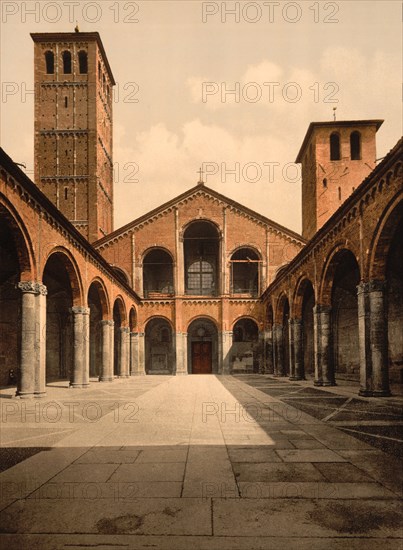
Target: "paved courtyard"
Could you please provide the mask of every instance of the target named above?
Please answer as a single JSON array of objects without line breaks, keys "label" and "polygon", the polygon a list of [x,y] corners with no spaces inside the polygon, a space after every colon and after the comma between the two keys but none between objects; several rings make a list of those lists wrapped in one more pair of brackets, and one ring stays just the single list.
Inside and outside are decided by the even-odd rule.
[{"label": "paved courtyard", "polygon": [[307,384],[262,376],[221,377],[204,375],[173,377],[140,377],[93,385],[87,390],[68,389],[66,382],[49,385],[46,400],[16,400],[11,389],[1,391],[1,428],[0,521],[2,549],[147,549],[246,549],[401,549],[401,466],[399,460],[400,398],[362,400],[347,386],[318,390]]}]

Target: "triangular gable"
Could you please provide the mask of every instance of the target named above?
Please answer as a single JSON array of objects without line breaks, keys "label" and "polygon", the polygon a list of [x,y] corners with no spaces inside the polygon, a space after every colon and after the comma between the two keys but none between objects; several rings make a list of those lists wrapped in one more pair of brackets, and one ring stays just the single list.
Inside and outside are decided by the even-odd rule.
[{"label": "triangular gable", "polygon": [[282,234],[287,238],[305,244],[306,240],[299,234],[283,226],[260,214],[202,184],[197,185],[167,202],[141,216],[93,243],[94,248],[102,246],[113,240],[131,232],[137,228],[141,227],[146,223],[161,216],[175,208],[180,206],[182,202],[201,196],[209,197],[224,204],[230,209],[236,211],[261,225],[265,225]]}]

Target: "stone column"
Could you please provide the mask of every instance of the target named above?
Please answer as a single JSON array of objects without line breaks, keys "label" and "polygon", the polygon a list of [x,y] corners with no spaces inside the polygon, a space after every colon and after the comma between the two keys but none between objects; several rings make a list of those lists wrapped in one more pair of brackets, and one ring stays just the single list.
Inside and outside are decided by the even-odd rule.
[{"label": "stone column", "polygon": [[16,395],[23,399],[35,397],[40,397],[45,395],[45,384],[41,382],[45,375],[46,363],[46,329],[43,320],[43,306],[47,290],[45,286],[35,282],[21,282],[17,285],[22,294],[21,303],[21,356],[19,368],[17,373],[17,390]]},{"label": "stone column", "polygon": [[296,380],[295,370],[294,341],[294,319],[288,319],[288,337],[289,359],[289,380]]},{"label": "stone column", "polygon": [[385,313],[385,282],[373,280],[369,282],[368,289],[370,312],[370,342],[373,385],[373,397],[390,396],[388,364],[387,329],[387,321]]},{"label": "stone column", "polygon": [[331,307],[319,304],[314,307],[315,346],[315,385],[331,386],[335,385],[334,373],[332,368],[330,343],[331,331],[331,321],[330,317]]},{"label": "stone column", "polygon": [[139,332],[138,335],[138,364],[137,368],[139,373],[142,374],[146,374],[145,365],[145,333],[143,332]]},{"label": "stone column", "polygon": [[273,324],[273,335],[274,357],[274,373],[273,371],[274,376],[281,376],[283,371],[283,355],[284,357],[283,350],[282,342],[283,332],[283,326],[279,324]]},{"label": "stone column", "polygon": [[[140,333],[130,333],[131,351],[131,376],[145,376],[144,351],[144,334],[142,338],[141,337],[142,343],[140,343]],[[142,358],[140,361],[140,345],[142,346]]]},{"label": "stone column", "polygon": [[188,375],[187,360],[187,333],[176,332],[175,337],[175,346],[176,368],[176,375]]},{"label": "stone column", "polygon": [[265,373],[273,374],[274,365],[273,362],[273,329],[264,332],[264,338],[265,360]]},{"label": "stone column", "polygon": [[176,251],[175,274],[176,274],[175,281],[175,294],[180,296],[184,294],[185,290],[184,271],[184,261],[183,238],[180,233],[180,229],[179,212],[177,208],[175,208],[175,247]]},{"label": "stone column", "polygon": [[360,373],[360,386],[359,395],[364,396],[372,396],[372,370],[371,363],[370,340],[369,336],[370,330],[370,313],[368,293],[368,283],[361,282],[357,287],[358,305],[358,316],[359,338]]},{"label": "stone column", "polygon": [[113,340],[114,322],[111,320],[102,320],[100,321],[102,332],[102,344],[101,367],[101,371],[99,380],[103,382],[109,382],[113,381],[113,345],[111,346],[111,333],[112,335],[112,344]]},{"label": "stone column", "polygon": [[229,375],[231,372],[231,350],[233,339],[233,331],[221,331],[221,369],[219,369],[219,372],[224,375]]},{"label": "stone column", "polygon": [[73,361],[72,378],[69,384],[74,388],[85,388],[89,386],[89,316],[90,312],[89,308],[78,306],[76,306],[70,309],[73,317],[73,336],[74,340],[73,353]]},{"label": "stone column", "polygon": [[290,377],[291,380],[300,380],[304,379],[303,372],[303,358],[302,335],[302,323],[301,319],[292,319],[292,331],[293,335],[292,339],[293,343],[292,355],[293,369],[293,378]]},{"label": "stone column", "polygon": [[119,327],[119,336],[120,354],[119,358],[120,362],[118,370],[119,370],[119,377],[124,378],[129,378],[129,333],[130,331],[128,327]]}]

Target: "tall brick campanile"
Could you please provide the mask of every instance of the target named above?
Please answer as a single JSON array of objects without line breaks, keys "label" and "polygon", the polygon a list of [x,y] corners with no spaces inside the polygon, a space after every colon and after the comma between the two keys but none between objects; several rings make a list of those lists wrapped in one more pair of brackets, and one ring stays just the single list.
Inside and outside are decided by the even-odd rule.
[{"label": "tall brick campanile", "polygon": [[314,122],[310,124],[299,153],[295,162],[302,163],[302,234],[304,238],[309,239],[319,230],[348,197],[372,171],[376,165],[376,133],[384,120],[360,120],[353,121]]},{"label": "tall brick campanile", "polygon": [[35,183],[90,242],[97,240],[113,230],[113,168],[112,145],[112,89],[115,83],[99,34],[95,32],[76,32],[72,33],[31,33],[35,45],[34,52],[35,112]]}]

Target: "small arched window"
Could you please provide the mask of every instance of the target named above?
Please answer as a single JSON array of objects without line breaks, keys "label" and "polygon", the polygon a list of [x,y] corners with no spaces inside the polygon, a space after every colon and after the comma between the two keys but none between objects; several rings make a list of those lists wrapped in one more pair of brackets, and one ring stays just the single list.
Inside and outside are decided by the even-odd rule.
[{"label": "small arched window", "polygon": [[49,74],[54,74],[54,53],[51,51],[46,51],[45,53],[46,73]]},{"label": "small arched window", "polygon": [[324,178],[323,181],[323,187],[326,188],[327,188],[327,185],[328,183],[326,178]]},{"label": "small arched window", "polygon": [[78,55],[79,67],[79,73],[82,74],[87,74],[88,70],[88,59],[87,52],[85,51],[79,51]]},{"label": "small arched window", "polygon": [[101,80],[102,74],[101,64],[98,60],[98,74],[99,80]]},{"label": "small arched window", "polygon": [[68,106],[68,98],[67,95],[64,99],[64,105],[66,109]]},{"label": "small arched window", "polygon": [[351,133],[350,138],[350,152],[351,160],[361,160],[361,137],[359,132],[355,131]]},{"label": "small arched window", "polygon": [[339,201],[341,201],[342,195],[341,191],[341,187],[338,187],[338,197]]},{"label": "small arched window", "polygon": [[330,136],[330,160],[335,161],[340,160],[341,157],[340,152],[340,136],[336,133],[332,133]]},{"label": "small arched window", "polygon": [[67,51],[64,51],[62,55],[63,63],[63,73],[66,74],[71,74],[72,70],[72,63],[71,52]]},{"label": "small arched window", "polygon": [[66,186],[64,189],[64,199],[67,200],[68,198],[68,189]]}]

